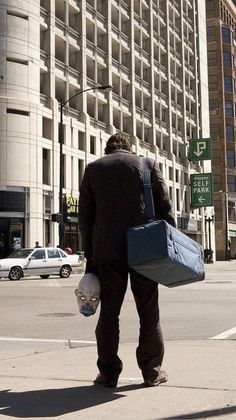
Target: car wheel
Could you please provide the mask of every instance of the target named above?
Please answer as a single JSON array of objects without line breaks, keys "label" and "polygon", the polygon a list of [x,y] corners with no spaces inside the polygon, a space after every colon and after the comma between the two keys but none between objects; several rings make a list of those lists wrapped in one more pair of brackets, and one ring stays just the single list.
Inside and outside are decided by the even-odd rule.
[{"label": "car wheel", "polygon": [[49,275],[41,275],[39,276],[43,279],[45,279],[49,278]]},{"label": "car wheel", "polygon": [[59,273],[61,278],[68,278],[70,276],[71,272],[71,267],[69,265],[65,265],[61,267],[60,273]]},{"label": "car wheel", "polygon": [[9,273],[9,276],[8,276],[10,280],[19,280],[22,276],[22,271],[20,267],[12,267]]}]

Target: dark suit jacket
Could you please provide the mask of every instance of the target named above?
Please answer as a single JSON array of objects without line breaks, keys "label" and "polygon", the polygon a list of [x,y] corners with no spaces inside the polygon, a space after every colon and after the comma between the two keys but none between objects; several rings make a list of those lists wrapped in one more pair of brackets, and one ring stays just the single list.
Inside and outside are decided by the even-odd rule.
[{"label": "dark suit jacket", "polygon": [[[105,156],[91,163],[86,167],[80,190],[79,205],[79,227],[83,238],[85,255],[88,261],[92,259],[95,264],[100,263],[106,263],[110,261],[126,258],[127,253],[126,236],[127,229],[145,222],[144,213],[143,188],[142,175],[139,157],[137,155],[125,150],[117,150],[112,153]],[[171,204],[168,193],[167,187],[156,163],[151,159],[149,159],[151,174],[152,186],[155,210],[157,219],[163,219],[175,226],[174,218],[171,215]]]}]

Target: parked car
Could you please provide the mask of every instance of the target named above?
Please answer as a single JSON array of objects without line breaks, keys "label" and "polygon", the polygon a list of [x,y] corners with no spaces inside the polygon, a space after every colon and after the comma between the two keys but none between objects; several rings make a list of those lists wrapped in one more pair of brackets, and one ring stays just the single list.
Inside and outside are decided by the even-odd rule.
[{"label": "parked car", "polygon": [[18,280],[22,277],[31,276],[39,276],[43,279],[47,278],[51,275],[58,275],[62,278],[68,278],[72,272],[83,272],[82,262],[79,256],[74,254],[68,255],[62,250],[59,248],[46,247],[44,248],[29,248],[21,249],[16,251],[8,257],[0,260],[0,277],[7,277],[11,280]]},{"label": "parked car", "polygon": [[75,251],[75,254],[79,255],[82,265],[82,270],[85,271],[86,265],[86,259],[84,255],[84,251]]}]

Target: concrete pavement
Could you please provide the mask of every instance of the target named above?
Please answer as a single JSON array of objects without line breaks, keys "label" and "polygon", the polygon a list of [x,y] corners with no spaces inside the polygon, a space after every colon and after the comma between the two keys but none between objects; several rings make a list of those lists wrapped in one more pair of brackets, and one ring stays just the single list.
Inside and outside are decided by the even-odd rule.
[{"label": "concrete pavement", "polygon": [[[127,343],[121,344],[119,353],[124,363],[124,369],[120,377],[117,389],[109,389],[93,385],[93,380],[97,375],[96,362],[96,346],[78,347],[72,343],[71,348],[63,344],[56,350],[44,352],[42,343],[37,345],[37,352],[33,353],[29,346],[29,354],[0,360],[0,419],[14,418],[31,419],[85,419],[90,418],[98,420],[141,420],[188,419],[236,419],[236,340],[176,341],[166,341],[166,353],[163,367],[169,373],[169,381],[161,386],[153,388],[143,388],[142,379],[135,358],[135,349],[136,343]],[[236,263],[213,264],[206,268],[210,273],[217,269],[223,273],[226,266],[231,272],[236,267]]]}]

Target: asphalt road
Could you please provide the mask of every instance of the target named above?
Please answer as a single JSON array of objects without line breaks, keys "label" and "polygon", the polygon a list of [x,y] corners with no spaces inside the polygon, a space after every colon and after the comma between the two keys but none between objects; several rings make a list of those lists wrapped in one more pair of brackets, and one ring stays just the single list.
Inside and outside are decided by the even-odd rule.
[{"label": "asphalt road", "polygon": [[[35,278],[24,279],[17,282],[12,282],[7,279],[0,279],[0,359],[23,355],[33,352],[44,352],[67,345],[73,347],[95,345],[95,338],[94,331],[98,315],[86,318],[79,314],[74,292],[81,275],[73,275],[68,279],[50,278],[46,280]],[[161,319],[164,337],[165,341],[190,340],[207,340],[218,336],[224,332],[223,339],[236,339],[236,261],[222,263],[217,263],[206,265],[207,278],[203,282],[171,289],[160,286],[160,305]],[[139,325],[135,307],[131,291],[128,289],[120,317],[121,343],[137,342]]]}]

